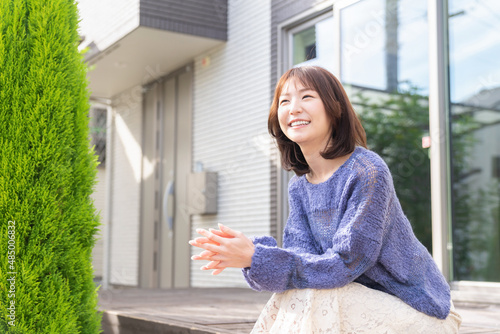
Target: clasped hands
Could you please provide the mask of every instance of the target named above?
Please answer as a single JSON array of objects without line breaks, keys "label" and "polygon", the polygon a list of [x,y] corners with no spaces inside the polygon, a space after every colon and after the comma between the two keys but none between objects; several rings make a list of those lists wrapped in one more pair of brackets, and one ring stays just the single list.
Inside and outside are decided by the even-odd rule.
[{"label": "clasped hands", "polygon": [[189,241],[190,245],[204,249],[200,254],[191,257],[192,260],[202,260],[211,261],[200,268],[203,270],[213,270],[212,275],[219,275],[225,268],[230,267],[241,268],[250,267],[255,249],[253,242],[241,232],[233,230],[219,223],[219,230],[213,229],[206,230],[197,228],[196,232],[203,236]]}]

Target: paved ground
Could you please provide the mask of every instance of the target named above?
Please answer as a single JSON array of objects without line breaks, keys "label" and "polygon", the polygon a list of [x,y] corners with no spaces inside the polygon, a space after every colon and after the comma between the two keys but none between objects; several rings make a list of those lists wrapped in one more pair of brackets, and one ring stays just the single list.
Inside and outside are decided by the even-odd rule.
[{"label": "paved ground", "polygon": [[[261,310],[269,298],[271,294],[255,292],[249,289],[228,288],[220,289],[186,289],[166,290],[144,289],[117,289],[100,292],[100,308],[105,311],[103,318],[103,328],[105,334],[179,334],[184,333],[203,334],[213,333],[230,334],[249,333]],[[463,320],[460,334],[473,334],[500,333],[500,305],[456,302],[455,305]]]}]

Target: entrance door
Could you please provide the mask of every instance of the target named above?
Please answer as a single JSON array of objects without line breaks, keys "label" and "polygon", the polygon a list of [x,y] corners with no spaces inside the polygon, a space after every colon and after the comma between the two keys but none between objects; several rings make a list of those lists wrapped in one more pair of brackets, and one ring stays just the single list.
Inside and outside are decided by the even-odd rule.
[{"label": "entrance door", "polygon": [[191,168],[191,120],[192,74],[187,68],[148,86],[144,95],[144,120],[142,196],[141,227],[140,286],[155,288],[177,288],[189,286],[189,257],[190,217],[187,211],[186,199],[187,185],[187,176]]}]

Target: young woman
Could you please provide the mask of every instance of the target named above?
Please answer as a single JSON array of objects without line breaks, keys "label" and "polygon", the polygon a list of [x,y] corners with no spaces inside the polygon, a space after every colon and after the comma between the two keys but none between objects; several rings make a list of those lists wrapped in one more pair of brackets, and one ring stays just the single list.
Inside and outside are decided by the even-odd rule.
[{"label": "young woman", "polygon": [[457,333],[462,320],[452,306],[449,287],[426,248],[417,240],[397,198],[390,172],[384,161],[375,153],[367,149],[365,133],[340,83],[331,73],[320,67],[297,67],[286,72],[278,82],[270,111],[268,125],[270,133],[276,139],[284,168],[297,174],[289,182],[289,217],[284,231],[283,248],[279,248],[272,237],[247,238],[242,233],[221,225],[219,230],[197,230],[203,237],[190,241],[191,245],[205,249],[201,254],[193,256],[193,260],[207,260],[211,262],[201,268],[217,274],[229,266],[242,268],[245,279],[254,290],[275,292],[256,323],[253,333]]}]

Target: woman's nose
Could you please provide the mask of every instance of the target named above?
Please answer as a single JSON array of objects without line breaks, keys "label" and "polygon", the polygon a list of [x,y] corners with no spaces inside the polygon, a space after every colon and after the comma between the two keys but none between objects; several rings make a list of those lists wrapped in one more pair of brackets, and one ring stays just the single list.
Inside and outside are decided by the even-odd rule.
[{"label": "woman's nose", "polygon": [[292,114],[296,114],[302,112],[302,108],[299,101],[293,100],[290,102],[290,106],[289,113]]}]

